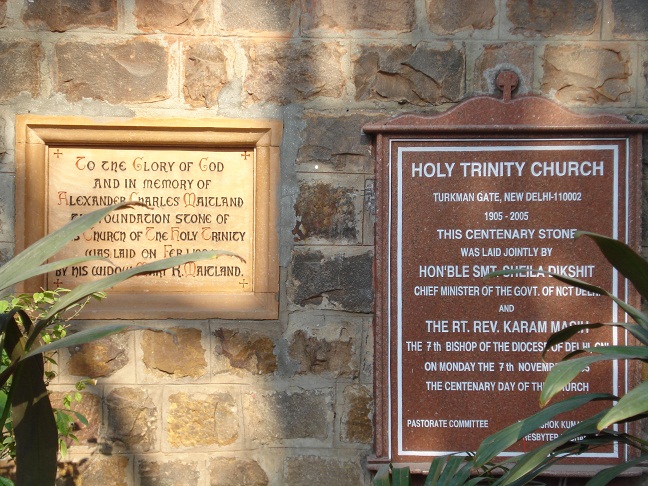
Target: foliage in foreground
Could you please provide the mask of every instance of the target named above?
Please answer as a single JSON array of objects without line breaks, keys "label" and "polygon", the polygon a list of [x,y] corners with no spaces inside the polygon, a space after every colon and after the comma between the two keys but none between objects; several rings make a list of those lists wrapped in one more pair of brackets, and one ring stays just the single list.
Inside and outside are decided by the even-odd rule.
[{"label": "foliage in foreground", "polygon": [[[0,404],[0,429],[4,429],[10,420],[15,438],[16,458],[16,485],[21,486],[54,484],[56,477],[58,442],[58,431],[45,383],[43,354],[59,349],[80,345],[125,330],[131,326],[120,324],[101,325],[46,343],[42,342],[41,336],[51,330],[58,321],[58,316],[86,299],[136,275],[159,271],[192,261],[213,258],[224,255],[236,256],[229,252],[219,250],[182,255],[146,264],[97,280],[78,285],[47,306],[34,320],[18,305],[0,314],[0,350],[4,351],[8,358],[0,373],[0,388],[7,387],[7,392]],[[101,220],[109,211],[131,207],[134,203],[123,203],[95,211],[73,220],[63,227],[33,244],[0,268],[0,298],[6,295],[14,285],[39,275],[100,258],[94,257],[77,257],[46,263],[48,259],[57,254],[66,244]]]},{"label": "foliage in foreground", "polygon": [[[636,422],[646,417],[648,410],[648,381],[637,385],[622,397],[602,393],[580,394],[547,406],[551,399],[588,367],[598,362],[620,360],[648,363],[648,315],[600,287],[573,278],[541,271],[566,284],[610,298],[636,322],[591,323],[572,326],[549,336],[543,355],[553,346],[567,341],[579,332],[604,327],[615,327],[625,330],[635,338],[638,345],[597,346],[572,352],[555,365],[546,378],[540,397],[541,411],[486,438],[475,453],[470,453],[466,456],[447,456],[434,458],[424,486],[472,486],[476,485],[517,486],[532,484],[534,479],[547,469],[567,457],[577,456],[599,448],[614,445],[627,446],[636,452],[636,458],[602,470],[589,480],[587,486],[603,486],[628,469],[648,460],[648,441],[621,431],[624,425]],[[566,430],[556,438],[527,453],[495,463],[498,455],[526,436],[560,414],[581,408],[592,402],[608,403],[604,409]],[[586,236],[592,239],[606,258],[636,289],[642,298],[648,301],[648,262],[625,244],[607,237],[587,232],[578,232],[576,237]],[[384,465],[374,478],[374,486],[411,485],[409,469]],[[529,270],[506,270],[492,273],[490,278]],[[614,424],[619,424],[619,432],[613,429]]]}]

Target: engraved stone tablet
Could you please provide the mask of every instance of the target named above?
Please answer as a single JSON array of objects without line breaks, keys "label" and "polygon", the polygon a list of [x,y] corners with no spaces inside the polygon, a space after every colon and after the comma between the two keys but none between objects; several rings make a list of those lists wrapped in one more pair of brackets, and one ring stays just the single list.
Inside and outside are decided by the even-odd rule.
[{"label": "engraved stone tablet", "polygon": [[[376,312],[377,358],[377,455],[396,462],[425,463],[435,456],[476,449],[485,437],[539,410],[538,399],[547,371],[568,352],[596,345],[627,343],[628,336],[614,327],[577,334],[567,345],[556,346],[542,359],[543,344],[551,333],[579,323],[623,321],[626,317],[610,299],[570,287],[530,269],[560,273],[599,285],[636,304],[637,297],[589,240],[573,241],[576,230],[586,230],[618,238],[636,247],[638,239],[638,137],[621,131],[620,119],[576,117],[543,100],[530,98],[507,103],[492,99],[473,99],[454,112],[436,117],[406,116],[383,125],[372,125],[365,129],[376,134],[381,213],[377,230]],[[636,381],[636,371],[608,363],[592,367],[572,382],[557,399],[588,392],[624,393],[626,384]],[[520,454],[552,439],[591,413],[595,406],[584,412],[563,416],[515,444],[503,457]],[[602,449],[574,460],[577,464],[606,464],[627,460],[625,449]],[[484,281],[487,273],[508,268],[528,268],[523,274]],[[523,117],[546,114],[545,125],[533,128]]]},{"label": "engraved stone tablet", "polygon": [[[74,218],[101,207],[125,201],[135,201],[147,205],[113,212],[66,247],[56,258],[84,255],[102,257],[111,261],[99,260],[61,270],[47,276],[46,286],[67,288],[158,259],[206,250],[227,250],[241,257],[223,256],[215,260],[192,262],[149,275],[135,277],[117,286],[110,294],[109,301],[138,302],[117,312],[109,303],[93,307],[88,315],[98,317],[236,317],[275,318],[277,314],[276,290],[278,285],[275,194],[278,166],[279,124],[269,122],[229,122],[223,126],[173,122],[167,126],[146,126],[146,122],[133,122],[123,125],[102,125],[81,121],[82,126],[65,124],[70,120],[54,120],[51,127],[42,126],[51,120],[38,117],[19,118],[19,128],[27,143],[19,142],[17,207],[22,215],[39,214],[44,233],[57,229]],[[24,244],[40,236],[25,227]]]}]

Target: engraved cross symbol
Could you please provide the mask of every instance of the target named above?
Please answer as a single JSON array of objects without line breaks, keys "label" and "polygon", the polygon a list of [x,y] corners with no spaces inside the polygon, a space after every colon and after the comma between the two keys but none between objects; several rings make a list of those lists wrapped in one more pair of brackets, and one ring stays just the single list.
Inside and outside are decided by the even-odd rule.
[{"label": "engraved cross symbol", "polygon": [[58,160],[59,156],[64,154],[57,148],[56,152],[54,152],[54,156],[55,154]]},{"label": "engraved cross symbol", "polygon": [[244,281],[239,282],[240,286],[241,284],[244,289],[248,284],[249,283],[245,281],[245,279],[242,280]]},{"label": "engraved cross symbol", "polygon": [[242,155],[241,153],[241,157],[244,157],[244,160],[248,160],[246,159],[251,156],[251,153],[250,155],[246,149]]},{"label": "engraved cross symbol", "polygon": [[57,280],[52,283],[58,286],[59,286],[64,282],[60,281],[61,280],[57,278]]}]

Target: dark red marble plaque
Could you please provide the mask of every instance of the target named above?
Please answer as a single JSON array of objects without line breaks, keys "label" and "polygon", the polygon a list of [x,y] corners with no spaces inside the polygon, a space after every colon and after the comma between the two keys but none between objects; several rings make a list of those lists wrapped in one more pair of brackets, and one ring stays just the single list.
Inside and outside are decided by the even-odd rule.
[{"label": "dark red marble plaque", "polygon": [[[637,297],[587,238],[573,239],[577,229],[611,236],[636,246],[638,229],[639,154],[637,134],[619,131],[621,120],[570,116],[537,128],[514,120],[508,127],[506,110],[525,109],[523,99],[508,103],[490,99],[475,99],[464,113],[433,117],[403,117],[386,124],[369,126],[366,131],[377,134],[377,182],[380,213],[377,224],[376,301],[376,456],[398,462],[425,462],[435,456],[476,449],[485,437],[539,410],[538,398],[547,372],[568,352],[596,345],[626,344],[626,334],[616,329],[591,330],[541,356],[545,341],[552,332],[577,323],[623,321],[626,317],[609,299],[569,287],[532,269],[561,273],[594,283],[636,303]],[[626,385],[636,380],[636,371],[620,365],[602,364],[583,372],[556,400],[584,392],[625,393]],[[517,455],[553,438],[595,410],[591,408],[580,413],[563,416],[517,443],[504,456]],[[604,464],[625,461],[626,450],[609,448],[581,457],[579,463]],[[517,276],[483,279],[491,271],[522,267],[530,270]],[[500,127],[482,119],[503,106],[505,115]],[[551,116],[562,111],[555,105],[533,98],[528,103],[540,103]]]}]

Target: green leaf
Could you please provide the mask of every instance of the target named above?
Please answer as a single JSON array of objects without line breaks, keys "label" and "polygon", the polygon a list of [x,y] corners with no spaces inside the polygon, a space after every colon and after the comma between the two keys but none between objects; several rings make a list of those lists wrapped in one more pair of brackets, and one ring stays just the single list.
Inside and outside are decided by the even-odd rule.
[{"label": "green leaf", "polygon": [[373,480],[373,486],[390,486],[390,464],[385,464],[380,467]]},{"label": "green leaf", "polygon": [[87,426],[89,425],[89,421],[88,420],[84,415],[80,413],[75,411],[74,413],[77,418],[83,425]]},{"label": "green leaf", "polygon": [[450,456],[442,473],[439,479],[439,484],[446,485],[452,484],[451,480],[455,477],[458,470],[461,465],[465,460],[463,457],[457,456]]},{"label": "green leaf", "polygon": [[503,476],[501,482],[497,482],[498,486],[512,486],[519,483],[517,481],[521,480],[525,481],[524,484],[549,466],[550,461],[553,459],[552,454],[556,452],[560,453],[560,447],[580,436],[597,433],[596,424],[604,412],[601,412],[589,418],[566,430],[557,438],[547,443],[541,445],[535,449],[516,458],[516,463],[505,476]]},{"label": "green leaf", "polygon": [[609,297],[616,303],[642,327],[648,330],[648,315],[630,305],[603,289],[599,287],[580,280],[555,273],[537,269],[508,269],[506,270],[500,270],[489,274],[484,277],[485,279],[490,278],[507,275],[514,275],[520,273],[532,271],[536,273],[548,275],[564,283],[590,292]]},{"label": "green leaf", "polygon": [[408,466],[404,467],[394,467],[392,470],[392,486],[411,486],[411,481],[410,470]]},{"label": "green leaf", "polygon": [[28,353],[24,355],[23,360],[38,354],[46,353],[60,349],[76,346],[100,339],[119,332],[129,329],[138,329],[143,327],[123,324],[110,324],[108,325],[101,325],[97,327],[88,328],[73,334],[70,334],[65,337],[34,349]]},{"label": "green leaf", "polygon": [[648,348],[640,346],[603,346],[580,350],[592,355],[567,360],[556,364],[549,373],[545,381],[540,397],[540,402],[541,406],[545,405],[581,372],[586,368],[597,362],[606,360],[629,359],[637,359],[644,360],[648,359]]},{"label": "green leaf", "polygon": [[600,471],[586,483],[586,486],[604,486],[614,479],[620,474],[628,469],[629,469],[640,464],[648,459],[648,455],[642,455],[642,456],[608,468]]},{"label": "green leaf", "polygon": [[648,412],[648,381],[642,383],[631,390],[624,396],[619,401],[601,420],[597,426],[599,430],[606,428],[613,424]]},{"label": "green leaf", "polygon": [[[214,259],[225,256],[233,257],[242,260],[239,256],[232,252],[221,250],[210,250],[212,251],[189,253],[149,263],[126,270],[98,280],[87,282],[76,287],[61,297],[57,303],[51,307],[44,315],[42,319],[46,321],[71,305],[84,299],[89,296],[98,292],[102,292],[130,278],[137,275],[156,272],[190,262]],[[27,347],[34,341],[30,338]],[[43,329],[37,329],[38,332]]]},{"label": "green leaf", "polygon": [[582,236],[586,236],[593,240],[605,257],[625,278],[629,280],[642,296],[644,299],[648,299],[648,262],[626,244],[622,242],[599,234],[583,231],[578,231],[575,236],[577,238]]},{"label": "green leaf", "polygon": [[0,477],[0,486],[14,486],[14,482],[9,479],[4,477]]},{"label": "green leaf", "polygon": [[107,214],[116,209],[122,209],[136,205],[143,206],[143,204],[134,202],[125,202],[103,208],[84,215],[71,221],[61,228],[42,238],[21,252],[0,268],[0,291],[10,287],[26,279],[26,275],[32,276],[40,274],[34,274],[34,269],[42,264],[46,260],[60,251],[66,244],[101,220]]},{"label": "green leaf", "polygon": [[558,415],[578,408],[592,401],[611,400],[617,399],[613,395],[597,393],[598,394],[591,394],[577,395],[558,402],[544,409],[529,417],[519,421],[487,437],[481,444],[475,454],[474,461],[476,467],[481,467],[507,449],[519,440],[540,427],[553,418]]},{"label": "green leaf", "polygon": [[543,358],[549,349],[555,345],[566,341],[579,332],[590,329],[596,329],[602,327],[619,327],[624,329],[630,333],[640,342],[644,345],[648,345],[648,331],[640,326],[632,323],[616,322],[611,323],[593,323],[578,325],[574,325],[566,328],[551,335],[548,340],[543,351]]}]

